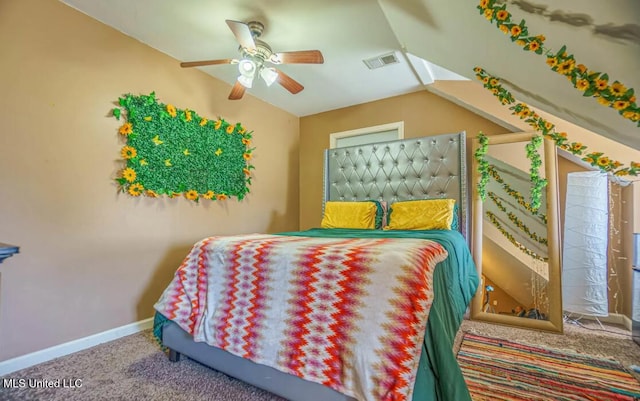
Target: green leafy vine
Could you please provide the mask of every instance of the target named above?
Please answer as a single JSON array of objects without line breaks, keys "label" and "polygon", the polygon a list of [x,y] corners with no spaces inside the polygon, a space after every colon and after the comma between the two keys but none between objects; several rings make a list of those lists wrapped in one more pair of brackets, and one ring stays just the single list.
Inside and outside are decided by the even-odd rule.
[{"label": "green leafy vine", "polygon": [[514,189],[508,184],[504,181],[497,171],[493,165],[489,165],[488,172],[491,177],[502,186],[503,190],[516,201],[519,205],[523,207],[533,215],[540,218],[543,223],[547,225],[547,219],[546,215],[540,213],[539,209],[534,211],[530,203],[526,201],[523,195],[518,191]]},{"label": "green leafy vine", "polygon": [[538,150],[543,140],[541,136],[534,136],[531,140],[525,147],[527,158],[531,161],[530,170],[531,194],[530,192],[531,204],[531,209],[535,212],[540,208],[541,203],[542,190],[547,186],[547,180],[540,177],[539,173],[539,169],[542,164],[541,158],[538,152]]},{"label": "green leafy vine", "polygon": [[489,163],[486,161],[485,156],[488,150],[489,138],[481,132],[476,136],[479,142],[479,146],[474,153],[474,157],[478,164],[477,170],[480,178],[477,184],[477,190],[480,197],[483,202],[486,198],[486,186],[488,182],[489,178]]},{"label": "green leafy vine", "polygon": [[539,237],[536,233],[531,231],[529,227],[522,222],[513,212],[507,212],[506,208],[495,193],[491,191],[488,192],[489,197],[493,202],[499,210],[506,214],[510,221],[517,227],[526,234],[533,240],[541,244],[545,245],[549,244],[546,238]]},{"label": "green leafy vine", "polygon": [[504,228],[500,223],[497,217],[491,212],[488,211],[485,213],[493,225],[515,246],[521,251],[526,254],[537,260],[545,262],[549,259],[539,255],[533,251],[529,249],[519,242],[508,232]]}]

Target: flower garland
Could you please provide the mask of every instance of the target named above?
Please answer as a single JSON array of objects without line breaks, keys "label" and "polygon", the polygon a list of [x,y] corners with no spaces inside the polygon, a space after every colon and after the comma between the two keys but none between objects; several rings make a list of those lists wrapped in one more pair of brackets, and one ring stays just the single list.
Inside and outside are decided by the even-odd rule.
[{"label": "flower garland", "polygon": [[490,23],[496,23],[497,28],[505,34],[510,36],[511,41],[522,47],[526,51],[530,51],[539,55],[546,54],[546,63],[552,70],[566,77],[576,89],[583,92],[583,96],[596,98],[601,105],[615,109],[624,118],[636,123],[640,128],[640,109],[636,103],[636,99],[633,88],[627,89],[625,85],[616,80],[609,86],[609,74],[591,71],[584,64],[577,64],[573,55],[567,53],[566,46],[562,46],[560,50],[554,53],[551,49],[544,47],[543,43],[546,39],[544,35],[530,36],[524,19],[518,24],[511,21],[512,15],[506,9],[506,4],[496,5],[496,0],[480,0],[478,9]]},{"label": "flower garland", "polygon": [[188,109],[181,110],[170,104],[159,103],[153,91],[150,95],[135,96],[128,94],[119,99],[119,106],[111,111],[118,121],[125,110],[126,122],[117,130],[126,143],[119,153],[126,164],[116,179],[122,191],[134,197],[142,195],[152,197],[166,196],[170,198],[182,196],[191,201],[197,202],[201,199],[224,200],[234,196],[241,200],[248,193],[251,182],[251,170],[255,168],[250,162],[254,148],[250,148],[252,135],[240,123],[230,124],[223,119],[209,120]]},{"label": "flower garland", "polygon": [[503,228],[498,219],[492,212],[488,211],[485,213],[493,225],[515,246],[521,251],[534,259],[546,262],[548,261],[548,258],[543,257],[537,254],[520,243],[508,232]]},{"label": "flower garland", "polygon": [[548,243],[547,239],[539,237],[536,233],[531,231],[528,226],[527,226],[512,212],[507,212],[506,208],[499,199],[495,193],[490,191],[488,194],[490,198],[499,210],[506,214],[511,222],[522,231],[526,234],[533,240],[543,245],[547,245]]},{"label": "flower garland", "polygon": [[474,155],[475,160],[479,163],[477,168],[480,178],[479,183],[478,181],[477,186],[478,194],[483,202],[486,198],[486,186],[488,182],[489,178],[488,170],[489,168],[489,164],[484,157],[488,150],[488,146],[489,140],[487,136],[480,132],[477,137],[479,143],[479,147],[475,150]]},{"label": "flower garland", "polygon": [[525,201],[524,197],[516,190],[510,187],[510,185],[505,182],[499,174],[493,165],[488,166],[488,174],[497,182],[502,185],[502,187],[508,195],[515,199],[518,204],[523,207],[533,215],[540,218],[543,223],[547,225],[547,218],[545,214],[539,213],[539,209],[535,211],[532,208],[530,203]]},{"label": "flower garland", "polygon": [[484,87],[491,91],[494,96],[498,98],[503,105],[512,104],[509,108],[512,112],[512,114],[517,116],[543,135],[546,138],[552,139],[558,147],[582,158],[581,160],[599,169],[604,172],[613,174],[617,176],[636,176],[640,175],[640,162],[631,161],[629,167],[623,167],[624,164],[607,156],[602,152],[586,152],[587,147],[579,142],[570,142],[568,141],[566,132],[556,132],[555,125],[540,116],[536,113],[526,104],[521,102],[517,103],[511,93],[502,86],[499,79],[489,74],[481,67],[475,67],[474,71],[478,80],[482,81]]}]

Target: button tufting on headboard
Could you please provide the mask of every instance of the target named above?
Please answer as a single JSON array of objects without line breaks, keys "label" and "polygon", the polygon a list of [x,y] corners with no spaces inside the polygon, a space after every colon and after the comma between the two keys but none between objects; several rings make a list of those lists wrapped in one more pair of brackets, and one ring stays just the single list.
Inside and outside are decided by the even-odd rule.
[{"label": "button tufting on headboard", "polygon": [[390,204],[396,201],[434,197],[443,197],[455,199],[459,205],[459,218],[461,231],[466,237],[468,232],[468,204],[465,132],[385,142],[375,144],[333,149],[325,151],[325,184],[323,201],[334,200],[346,200],[345,195],[352,200],[379,199]]}]

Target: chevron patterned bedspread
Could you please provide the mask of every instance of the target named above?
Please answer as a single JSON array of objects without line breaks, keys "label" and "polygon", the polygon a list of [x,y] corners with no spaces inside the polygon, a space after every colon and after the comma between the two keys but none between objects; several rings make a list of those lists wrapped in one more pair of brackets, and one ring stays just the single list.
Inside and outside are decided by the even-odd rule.
[{"label": "chevron patterned bedspread", "polygon": [[447,252],[439,243],[429,240],[405,238],[321,238],[258,234],[206,238],[195,244],[155,306],[156,310],[192,335],[195,341],[202,341],[236,355],[327,386],[356,399],[370,401],[411,400],[426,325],[433,298],[432,275],[436,264],[447,257]]}]

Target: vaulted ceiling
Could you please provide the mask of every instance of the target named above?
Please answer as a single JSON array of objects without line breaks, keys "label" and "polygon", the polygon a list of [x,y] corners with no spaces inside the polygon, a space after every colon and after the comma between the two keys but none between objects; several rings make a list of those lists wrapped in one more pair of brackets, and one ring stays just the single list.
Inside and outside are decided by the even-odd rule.
[{"label": "vaulted ceiling", "polygon": [[[180,61],[238,58],[238,42],[224,20],[246,21],[258,20],[266,26],[261,38],[276,52],[313,49],[320,50],[324,56],[324,64],[289,64],[277,66],[306,88],[295,96],[276,84],[268,88],[263,82],[256,82],[246,95],[257,97],[299,117],[428,88],[437,80],[468,80],[469,90],[484,90],[475,78],[474,67],[479,66],[498,78],[518,100],[634,149],[640,150],[640,130],[635,123],[620,116],[615,109],[602,106],[593,97],[585,97],[563,76],[552,71],[546,63],[546,57],[525,51],[480,14],[475,0],[295,0],[182,0],[61,0],[67,4]],[[507,0],[499,3],[505,4],[515,22],[525,21],[531,36],[544,35],[546,48],[556,53],[562,47],[590,70],[608,74],[610,83],[617,80],[629,88],[640,89],[640,2],[633,0],[602,1],[598,0]],[[197,68],[233,86],[238,76],[236,65],[215,65]],[[362,60],[393,53],[399,62],[370,70]]]}]

